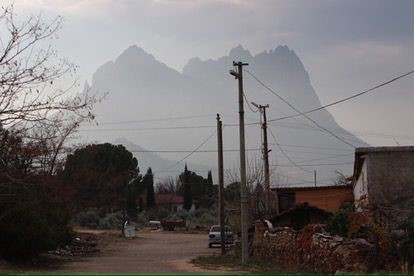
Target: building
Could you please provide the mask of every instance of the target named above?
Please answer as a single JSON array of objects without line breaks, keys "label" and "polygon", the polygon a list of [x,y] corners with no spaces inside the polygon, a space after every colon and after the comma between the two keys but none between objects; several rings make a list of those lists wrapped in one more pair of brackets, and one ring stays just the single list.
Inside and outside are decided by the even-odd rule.
[{"label": "building", "polygon": [[176,211],[181,210],[183,209],[184,199],[183,197],[175,194],[157,194],[155,199],[156,201],[156,205],[159,207],[163,207],[168,209],[171,211]]},{"label": "building", "polygon": [[309,224],[325,224],[328,220],[332,214],[332,213],[310,205],[307,203],[302,203],[304,204],[299,204],[294,207],[283,212],[275,216],[270,220],[273,226],[280,227],[290,227],[296,230],[300,230]]},{"label": "building", "polygon": [[397,147],[369,147],[357,148],[355,152],[353,191],[356,210],[363,212],[369,212],[379,224],[393,226],[408,216],[413,206],[414,194],[414,146],[399,146]]},{"label": "building", "polygon": [[311,186],[307,187],[289,187],[277,188],[271,189],[276,193],[278,205],[278,209],[280,213],[292,208],[297,205],[305,203],[328,212],[334,212],[345,202],[353,202],[353,189],[352,185],[333,185],[331,186],[323,186],[315,187]]}]

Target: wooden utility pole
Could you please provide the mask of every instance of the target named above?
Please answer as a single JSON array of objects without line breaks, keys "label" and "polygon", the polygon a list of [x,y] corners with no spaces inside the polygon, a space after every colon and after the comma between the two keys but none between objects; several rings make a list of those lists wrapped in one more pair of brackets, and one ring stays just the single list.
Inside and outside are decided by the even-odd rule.
[{"label": "wooden utility pole", "polygon": [[[269,158],[268,154],[270,151],[268,150],[267,129],[267,123],[266,110],[269,106],[268,104],[266,105],[259,105],[253,102],[252,103],[255,107],[259,109],[261,116],[263,116],[261,119],[262,125],[261,123],[263,140],[262,143],[262,153],[264,162],[264,166],[265,188],[265,217],[269,219],[270,213],[270,187],[269,164]],[[263,117],[263,122],[262,120]]]},{"label": "wooden utility pole", "polygon": [[217,115],[217,129],[218,151],[218,169],[219,191],[219,221],[220,227],[221,249],[221,254],[225,256],[225,223],[224,216],[225,218],[224,209],[224,181],[223,158],[223,151],[222,128],[222,123],[220,119],[220,115],[218,113]]},{"label": "wooden utility pole", "polygon": [[237,66],[237,71],[230,70],[230,74],[234,76],[238,81],[238,86],[239,118],[240,147],[240,163],[241,197],[241,247],[242,263],[246,263],[249,256],[248,251],[249,253],[248,230],[249,226],[248,217],[248,212],[249,204],[247,187],[246,182],[246,168],[245,145],[245,130],[244,121],[243,82],[243,66],[247,66],[247,63],[237,62],[233,62],[233,66]]},{"label": "wooden utility pole", "polygon": [[264,106],[262,106],[263,114],[263,122],[262,126],[263,132],[263,149],[264,165],[265,181],[265,185],[266,193],[265,198],[266,214],[268,220],[271,214],[270,201],[270,185],[269,164],[269,153],[267,135],[267,125],[266,108],[270,107],[268,105]]},{"label": "wooden utility pole", "polygon": [[270,203],[269,205],[270,197],[270,186],[269,165],[269,158],[268,154],[269,152],[268,148],[267,133],[267,123],[266,110],[269,106],[270,105],[263,106],[261,105],[260,107],[262,111],[263,117],[262,129],[263,131],[263,151],[264,165],[265,187],[266,192],[265,197],[265,201],[266,215],[268,219],[270,215]]},{"label": "wooden utility pole", "polygon": [[316,188],[317,184],[317,179],[316,174],[316,170],[314,170],[314,185]]}]

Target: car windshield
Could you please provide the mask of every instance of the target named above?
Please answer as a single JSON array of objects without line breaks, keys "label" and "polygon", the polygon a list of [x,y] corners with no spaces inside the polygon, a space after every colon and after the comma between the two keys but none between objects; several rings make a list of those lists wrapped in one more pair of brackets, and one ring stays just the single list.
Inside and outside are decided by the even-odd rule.
[{"label": "car windshield", "polygon": [[[213,226],[210,231],[211,232],[220,232],[220,226]],[[230,228],[229,227],[225,227],[225,231],[228,232],[230,232]]]}]

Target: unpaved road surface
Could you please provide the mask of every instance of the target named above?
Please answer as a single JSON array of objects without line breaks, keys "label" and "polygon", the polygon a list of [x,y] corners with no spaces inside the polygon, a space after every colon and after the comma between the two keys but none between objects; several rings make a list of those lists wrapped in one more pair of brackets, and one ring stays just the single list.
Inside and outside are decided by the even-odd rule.
[{"label": "unpaved road surface", "polygon": [[136,238],[131,240],[127,240],[117,237],[106,237],[101,240],[102,246],[101,251],[93,256],[75,258],[70,261],[66,261],[56,267],[38,268],[9,267],[5,268],[0,265],[0,273],[27,273],[68,274],[159,274],[171,273],[178,274],[213,274],[240,273],[240,271],[203,269],[195,266],[191,263],[191,259],[202,255],[206,255],[219,252],[218,248],[209,249],[207,241],[208,236],[199,234],[186,234],[170,232],[140,232]]}]

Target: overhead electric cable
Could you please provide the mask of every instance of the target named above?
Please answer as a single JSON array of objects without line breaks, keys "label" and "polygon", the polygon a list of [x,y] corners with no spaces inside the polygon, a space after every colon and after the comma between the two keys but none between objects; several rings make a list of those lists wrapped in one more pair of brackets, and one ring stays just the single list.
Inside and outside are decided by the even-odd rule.
[{"label": "overhead electric cable", "polygon": [[246,96],[246,95],[243,90],[243,96],[245,100],[245,103],[246,101],[248,108],[254,113],[256,113],[260,110],[256,108],[256,110],[255,110],[252,108],[250,103]]},{"label": "overhead electric cable", "polygon": [[[130,152],[135,153],[185,153],[192,152],[194,151],[188,150],[129,150]],[[200,153],[215,153],[218,151],[216,150],[198,150],[195,152]],[[237,149],[226,149],[228,150],[223,150],[223,152],[238,152],[241,150]],[[263,149],[246,149],[246,151],[260,151]]]},{"label": "overhead electric cable", "polygon": [[[310,164],[302,164],[299,166],[311,166],[309,167],[316,166],[324,166],[339,165],[354,164],[354,162],[345,162],[341,163],[326,163]],[[270,166],[277,167],[293,167],[292,165],[288,164],[282,164],[280,165],[272,165]]]},{"label": "overhead electric cable", "polygon": [[304,168],[303,168],[295,162],[287,155],[283,149],[279,144],[275,136],[270,128],[268,128],[276,144],[280,151],[289,161],[291,163],[300,169],[306,172],[311,173],[313,172],[308,170]]},{"label": "overhead electric cable", "polygon": [[[361,92],[342,99],[336,101],[322,106],[317,108],[312,109],[304,112],[299,112],[296,114],[291,115],[273,119],[268,120],[269,122],[287,119],[297,117],[306,114],[321,110],[334,105],[344,102],[363,95],[373,91],[377,89],[392,83],[398,80],[413,74],[414,70],[413,70],[398,76],[390,80],[380,84]],[[256,77],[245,69],[245,71],[257,80]]]},{"label": "overhead electric cable", "polygon": [[78,131],[88,131],[86,132],[92,131],[90,132],[97,131],[133,131],[152,130],[168,130],[187,129],[197,129],[210,128],[214,128],[217,126],[209,125],[200,125],[198,126],[185,126],[165,127],[153,127],[133,128],[124,128],[96,129],[81,129]]},{"label": "overhead electric cable", "polygon": [[217,130],[216,129],[213,133],[198,146],[192,151],[184,157],[172,165],[164,169],[159,171],[160,172],[168,171],[170,169],[176,166],[189,157],[196,152],[203,146],[216,134]]},{"label": "overhead electric cable", "polygon": [[135,120],[117,121],[113,121],[98,123],[98,125],[102,125],[121,124],[126,124],[135,123],[148,122],[165,121],[180,120],[189,119],[200,118],[204,118],[213,117],[214,119],[215,114],[211,114],[207,115],[191,115],[185,116],[169,117],[159,118],[149,119]]},{"label": "overhead electric cable", "polygon": [[323,130],[327,133],[334,137],[338,140],[354,148],[355,148],[355,146],[347,141],[343,139],[334,133],[322,126],[304,113],[299,110],[289,102],[282,97],[277,93],[265,84],[247,69],[243,69],[251,76],[260,84],[270,92],[281,100],[299,114],[303,116],[313,123],[318,127]]}]

